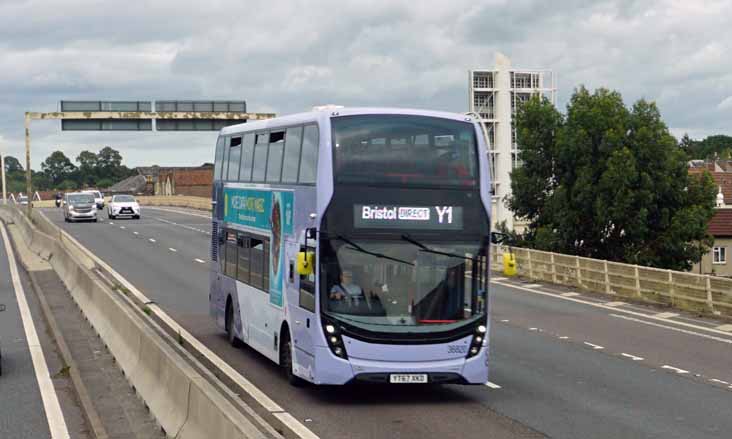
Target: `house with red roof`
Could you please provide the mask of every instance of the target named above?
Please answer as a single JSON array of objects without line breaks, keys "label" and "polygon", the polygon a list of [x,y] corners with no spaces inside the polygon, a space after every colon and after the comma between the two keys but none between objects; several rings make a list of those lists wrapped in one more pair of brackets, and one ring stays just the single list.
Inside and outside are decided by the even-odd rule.
[{"label": "house with red roof", "polygon": [[718,188],[715,213],[708,225],[708,231],[714,238],[714,243],[710,252],[703,256],[701,262],[693,267],[693,273],[710,274],[728,277],[732,277],[732,167],[730,163],[705,162],[694,164],[690,163],[689,174],[700,174],[706,171],[710,173]]}]

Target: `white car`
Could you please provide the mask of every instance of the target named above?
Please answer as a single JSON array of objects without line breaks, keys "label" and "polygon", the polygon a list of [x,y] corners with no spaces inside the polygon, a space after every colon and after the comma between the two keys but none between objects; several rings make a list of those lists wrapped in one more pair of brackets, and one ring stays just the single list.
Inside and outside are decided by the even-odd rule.
[{"label": "white car", "polygon": [[107,213],[109,219],[114,219],[120,216],[128,216],[139,220],[141,211],[138,203],[132,195],[114,195],[108,204]]},{"label": "white car", "polygon": [[100,210],[104,208],[105,203],[103,195],[100,191],[96,190],[86,190],[81,192],[86,193],[93,195],[97,209],[99,209]]}]

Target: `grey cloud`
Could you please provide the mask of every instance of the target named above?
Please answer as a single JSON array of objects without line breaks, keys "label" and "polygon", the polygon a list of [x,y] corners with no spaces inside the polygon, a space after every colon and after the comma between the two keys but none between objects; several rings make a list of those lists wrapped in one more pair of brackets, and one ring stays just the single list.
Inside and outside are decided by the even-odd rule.
[{"label": "grey cloud", "polygon": [[[20,156],[23,146],[22,112],[55,110],[59,99],[247,99],[250,111],[298,112],[319,104],[411,106],[464,112],[467,108],[467,69],[491,67],[496,50],[509,56],[515,66],[553,69],[557,76],[561,109],[576,86],[613,88],[621,91],[628,104],[641,97],[656,101],[674,134],[684,131],[701,135],[732,131],[728,122],[732,109],[722,101],[732,95],[732,61],[727,57],[732,41],[728,23],[732,10],[731,1],[570,1],[556,2],[517,0],[395,1],[227,1],[161,0],[144,4],[83,0],[47,1],[0,1],[0,132],[9,151]],[[197,164],[208,161],[215,134],[60,133],[57,123],[33,123],[34,166],[57,147],[76,153],[90,145],[111,145],[120,149],[130,164],[166,163]]]}]

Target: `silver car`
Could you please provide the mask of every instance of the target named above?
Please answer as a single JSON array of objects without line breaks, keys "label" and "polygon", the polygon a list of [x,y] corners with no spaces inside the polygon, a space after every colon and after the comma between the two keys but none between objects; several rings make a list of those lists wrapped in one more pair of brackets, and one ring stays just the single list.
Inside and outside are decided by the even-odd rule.
[{"label": "silver car", "polygon": [[66,222],[81,220],[89,220],[97,222],[97,209],[95,200],[93,194],[77,192],[78,193],[67,193],[64,198],[64,207],[63,205],[64,218]]}]

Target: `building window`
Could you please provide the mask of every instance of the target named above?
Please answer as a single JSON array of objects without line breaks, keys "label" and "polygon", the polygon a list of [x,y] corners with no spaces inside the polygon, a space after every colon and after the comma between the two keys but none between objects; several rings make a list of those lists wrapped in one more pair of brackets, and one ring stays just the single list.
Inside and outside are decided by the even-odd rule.
[{"label": "building window", "polygon": [[493,81],[493,76],[492,72],[473,72],[473,84],[474,88],[494,88]]},{"label": "building window", "polygon": [[716,264],[726,264],[726,247],[714,247],[713,250],[713,263]]}]

